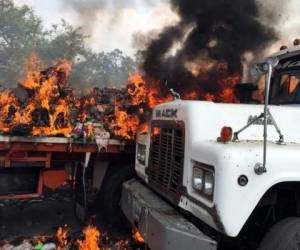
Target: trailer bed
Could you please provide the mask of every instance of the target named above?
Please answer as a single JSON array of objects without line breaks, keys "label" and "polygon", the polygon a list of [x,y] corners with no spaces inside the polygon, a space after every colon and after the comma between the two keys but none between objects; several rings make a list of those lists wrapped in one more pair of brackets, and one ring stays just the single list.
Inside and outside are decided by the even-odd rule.
[{"label": "trailer bed", "polygon": [[[40,151],[63,152],[67,151],[80,152],[91,152],[93,153],[98,152],[98,145],[94,142],[89,142],[85,143],[81,141],[75,141],[71,138],[59,137],[33,137],[11,136],[0,136],[0,150],[10,149],[18,145],[22,145],[22,146],[30,149],[33,148],[36,150]],[[115,139],[107,139],[107,152],[116,152],[123,151],[126,145],[133,145],[127,142]]]},{"label": "trailer bed", "polygon": [[95,154],[99,157],[106,157],[109,155],[115,155],[132,154],[134,151],[134,142],[128,142],[115,139],[109,139],[105,141],[105,147],[97,145],[95,142],[91,142],[85,143],[81,141],[75,141],[71,138],[59,137],[33,137],[11,136],[0,136],[0,167],[11,167],[17,165],[37,165],[34,163],[44,163],[43,166],[49,168],[57,161],[71,161],[78,160],[85,153],[90,153]]},{"label": "trailer bed", "polygon": [[[66,165],[73,169],[79,163],[92,166],[96,165],[99,166],[96,162],[126,162],[134,160],[134,142],[130,142],[113,139],[108,139],[101,141],[100,146],[93,142],[84,143],[83,141],[75,141],[71,138],[55,137],[31,137],[9,136],[0,136],[0,200],[7,199],[24,199],[40,197],[43,191],[43,186],[52,179],[56,181],[62,176],[66,176],[65,171]],[[60,184],[64,184],[64,179],[62,179]]]}]

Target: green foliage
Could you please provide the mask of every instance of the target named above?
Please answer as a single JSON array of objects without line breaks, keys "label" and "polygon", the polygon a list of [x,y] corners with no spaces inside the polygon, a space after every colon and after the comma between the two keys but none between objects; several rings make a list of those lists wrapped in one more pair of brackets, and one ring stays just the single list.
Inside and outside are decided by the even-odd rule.
[{"label": "green foliage", "polygon": [[67,24],[63,19],[60,25],[53,25],[51,30],[44,32],[43,37],[43,41],[37,49],[37,51],[42,61],[50,63],[57,60],[62,58],[70,60],[74,60],[79,55],[83,56],[87,53],[87,49],[85,47],[85,39],[86,37],[82,35],[80,28],[74,29],[71,25]]},{"label": "green foliage", "polygon": [[136,65],[132,58],[124,55],[121,51],[117,49],[113,51],[108,53],[100,53],[96,54],[91,52],[89,52],[74,65],[74,70],[71,76],[71,82],[77,85],[90,87],[95,86],[100,87],[104,86],[111,87],[116,87],[120,86],[126,82],[128,77],[128,73],[136,71]]},{"label": "green foliage", "polygon": [[126,81],[129,73],[135,71],[136,65],[133,59],[125,55],[118,49],[108,53],[93,53],[86,45],[85,41],[86,37],[80,28],[75,28],[64,21],[57,25],[53,25],[50,30],[45,30],[39,17],[35,15],[32,9],[27,6],[18,7],[14,5],[13,0],[0,0],[0,85],[4,87],[9,87],[15,85],[20,78],[27,58],[34,52],[41,60],[46,65],[50,65],[61,59],[65,58],[73,62],[73,68],[71,78],[71,82],[78,86],[85,86],[90,87],[95,86],[99,87],[106,86],[119,86]]},{"label": "green foliage", "polygon": [[13,4],[11,0],[1,0],[0,5],[0,85],[6,84],[12,84],[11,80],[15,78],[15,77],[21,69],[25,59],[34,48],[37,47],[41,40],[42,30],[41,20],[35,16],[32,10],[26,6],[16,8]]}]

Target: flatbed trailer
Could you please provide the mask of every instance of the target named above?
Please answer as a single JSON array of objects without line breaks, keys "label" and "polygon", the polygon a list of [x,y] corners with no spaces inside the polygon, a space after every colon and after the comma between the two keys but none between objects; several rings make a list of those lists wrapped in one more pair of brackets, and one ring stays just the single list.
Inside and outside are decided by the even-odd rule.
[{"label": "flatbed trailer", "polygon": [[[123,141],[116,139],[104,139],[97,142],[90,142],[76,141],[71,138],[59,137],[33,137],[11,136],[0,136],[0,200],[31,199],[37,198],[43,196],[43,191],[46,187],[54,190],[65,184],[67,180],[73,187],[74,191],[75,211],[79,217],[83,220],[85,216],[85,211],[87,207],[87,190],[93,190],[94,194],[100,191],[104,182],[110,185],[109,180],[105,180],[109,172],[122,170],[123,166],[127,166],[134,163],[134,159],[135,147],[134,142]],[[113,175],[110,172],[109,176]]]},{"label": "flatbed trailer", "polygon": [[124,155],[133,153],[134,148],[134,144],[114,139],[110,139],[105,142],[106,145],[101,148],[95,143],[86,143],[75,141],[71,138],[49,137],[20,137],[16,136],[12,137],[6,136],[0,136],[0,167],[6,167],[6,168],[14,166],[14,163],[23,163],[29,166],[35,162],[43,163],[42,166],[50,169],[53,164],[60,161],[65,162],[69,162],[75,159],[81,158],[82,154],[87,153],[96,154],[98,158],[117,154]]}]

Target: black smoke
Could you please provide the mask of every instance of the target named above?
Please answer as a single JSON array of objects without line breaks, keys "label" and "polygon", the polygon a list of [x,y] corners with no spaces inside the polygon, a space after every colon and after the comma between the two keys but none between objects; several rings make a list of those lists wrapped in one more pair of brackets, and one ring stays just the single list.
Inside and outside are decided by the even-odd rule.
[{"label": "black smoke", "polygon": [[[199,94],[198,98],[203,98],[205,93],[217,94],[221,92],[227,77],[239,75],[241,76],[243,71],[242,61],[243,57],[246,52],[252,52],[255,56],[278,38],[274,28],[265,25],[260,22],[260,8],[255,0],[171,0],[171,4],[180,17],[180,22],[174,26],[165,28],[156,39],[150,41],[145,51],[142,52],[143,59],[143,63],[142,67],[146,76],[151,80],[160,81],[160,85],[162,93],[173,87],[178,92],[183,93],[188,89],[195,89]],[[208,72],[203,73],[200,66],[199,72],[193,72],[187,67],[187,63],[198,61],[206,63],[213,62]],[[173,46],[178,42],[182,44],[175,55],[169,53]]]}]

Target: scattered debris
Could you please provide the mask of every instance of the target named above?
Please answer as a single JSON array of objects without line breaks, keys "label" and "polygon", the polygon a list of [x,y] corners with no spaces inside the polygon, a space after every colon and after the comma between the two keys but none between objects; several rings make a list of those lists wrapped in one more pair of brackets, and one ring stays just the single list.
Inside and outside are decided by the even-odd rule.
[{"label": "scattered debris", "polygon": [[59,227],[54,237],[48,236],[37,237],[34,239],[28,240],[24,240],[17,245],[15,245],[11,242],[3,242],[0,246],[0,250],[73,250],[109,250],[144,249],[144,242],[139,239],[135,238],[136,232],[133,236],[133,240],[118,240],[117,242],[113,241],[106,235],[101,233],[97,227],[92,225],[89,225],[84,228],[81,235],[71,235],[66,225],[62,227]]}]

